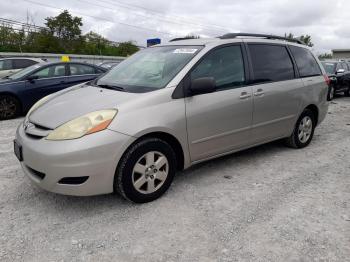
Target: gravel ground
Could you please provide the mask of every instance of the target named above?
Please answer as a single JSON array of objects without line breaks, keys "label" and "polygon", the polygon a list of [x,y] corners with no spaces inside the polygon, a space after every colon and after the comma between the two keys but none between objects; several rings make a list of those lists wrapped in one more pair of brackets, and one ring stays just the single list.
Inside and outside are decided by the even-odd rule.
[{"label": "gravel ground", "polygon": [[0,122],[0,261],[170,261],[349,261],[350,253],[350,98],[338,98],[331,104],[328,116],[316,131],[314,140],[309,147],[301,150],[288,149],[278,142],[272,143],[198,165],[178,175],[168,193],[158,200],[151,203],[140,205],[132,204],[114,195],[91,197],[68,197],[45,192],[31,185],[24,175],[12,152],[12,142],[16,127],[22,119]]}]

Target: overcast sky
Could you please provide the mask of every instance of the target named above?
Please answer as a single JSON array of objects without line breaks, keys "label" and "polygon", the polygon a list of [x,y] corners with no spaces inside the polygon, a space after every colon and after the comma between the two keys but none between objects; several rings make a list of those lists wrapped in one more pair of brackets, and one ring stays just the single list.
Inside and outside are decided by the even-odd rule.
[{"label": "overcast sky", "polygon": [[158,37],[165,41],[175,37],[191,34],[201,35],[202,37],[222,35],[226,32],[243,32],[266,33],[281,35],[290,32],[297,36],[303,34],[310,34],[315,45],[314,49],[317,53],[326,52],[336,48],[350,48],[350,5],[349,0],[249,0],[242,1],[230,0],[178,0],[174,1],[158,0],[52,0],[0,0],[0,17],[25,22],[28,13],[32,17],[36,25],[44,25],[45,17],[58,15],[63,9],[69,10],[72,14],[83,18],[83,33],[92,30],[114,41],[123,41],[132,40],[143,46],[146,45],[146,38]]}]

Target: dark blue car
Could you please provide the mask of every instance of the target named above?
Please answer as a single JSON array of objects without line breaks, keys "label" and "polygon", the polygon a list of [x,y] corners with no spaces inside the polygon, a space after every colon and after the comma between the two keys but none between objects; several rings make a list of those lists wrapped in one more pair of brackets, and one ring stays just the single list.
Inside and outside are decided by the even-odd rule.
[{"label": "dark blue car", "polygon": [[33,65],[6,78],[0,80],[0,120],[9,119],[14,118],[26,112],[40,99],[50,94],[74,85],[92,80],[107,71],[106,69],[91,64],[72,62],[60,62],[58,63],[42,63]]}]

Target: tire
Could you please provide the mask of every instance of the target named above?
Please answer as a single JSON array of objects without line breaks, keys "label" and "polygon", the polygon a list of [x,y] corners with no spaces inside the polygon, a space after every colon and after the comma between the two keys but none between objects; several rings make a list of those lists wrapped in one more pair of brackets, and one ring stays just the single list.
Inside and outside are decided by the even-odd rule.
[{"label": "tire", "polygon": [[344,94],[346,97],[350,97],[350,86],[344,93]]},{"label": "tire", "polygon": [[[316,124],[316,122],[314,114],[311,110],[307,109],[306,108],[300,116],[294,128],[292,135],[286,139],[286,145],[293,148],[303,148],[309,145],[313,137]],[[310,120],[311,126],[311,127],[307,124],[306,124],[308,120]],[[305,125],[303,130],[299,130],[303,128],[302,125]],[[308,135],[303,135],[301,134],[306,134]]]},{"label": "tire", "polygon": [[146,138],[137,142],[126,151],[120,161],[115,174],[114,183],[114,191],[117,192],[126,199],[136,203],[144,203],[152,201],[158,198],[164,194],[170,186],[176,172],[176,154],[170,145],[166,142],[157,138]]},{"label": "tire", "polygon": [[0,120],[6,120],[15,118],[19,116],[21,112],[21,106],[19,100],[12,96],[8,95],[0,95]]},{"label": "tire", "polygon": [[335,91],[334,87],[332,86],[329,88],[328,101],[332,101],[334,99]]}]

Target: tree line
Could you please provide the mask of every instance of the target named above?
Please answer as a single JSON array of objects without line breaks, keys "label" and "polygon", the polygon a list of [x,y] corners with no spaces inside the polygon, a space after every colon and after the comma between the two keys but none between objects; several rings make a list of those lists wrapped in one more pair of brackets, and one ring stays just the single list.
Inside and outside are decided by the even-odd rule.
[{"label": "tree line", "polygon": [[76,54],[99,55],[116,56],[128,56],[138,51],[140,49],[131,41],[119,43],[115,43],[92,31],[84,35],[83,36],[81,28],[83,25],[82,18],[73,16],[66,10],[54,17],[47,17],[46,19],[45,26],[35,30],[15,29],[12,24],[4,23],[0,25],[0,52],[28,52],[51,53],[58,53],[67,54],[71,53]]}]

